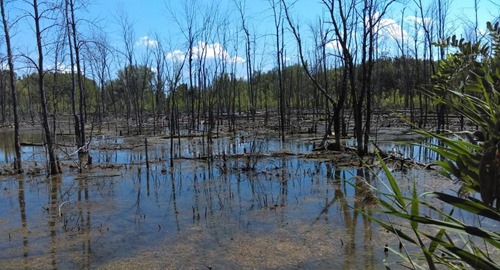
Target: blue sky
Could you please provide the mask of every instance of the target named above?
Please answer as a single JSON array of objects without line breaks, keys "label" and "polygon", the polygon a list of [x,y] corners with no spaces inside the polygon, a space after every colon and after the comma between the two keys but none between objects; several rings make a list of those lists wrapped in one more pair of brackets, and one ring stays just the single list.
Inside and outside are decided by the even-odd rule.
[{"label": "blue sky", "polygon": [[[101,18],[109,25],[115,24],[113,21],[119,10],[123,10],[134,20],[137,34],[142,35],[151,32],[162,32],[169,25],[172,14],[170,14],[167,7],[172,8],[177,11],[182,11],[183,0],[102,0],[98,1],[92,1],[89,6],[90,16]],[[272,15],[270,9],[270,5],[268,0],[246,0],[247,15],[253,24],[262,25],[272,24]],[[451,13],[450,20],[474,19],[474,0],[453,0],[450,9]],[[304,22],[322,14],[322,6],[319,0],[299,0],[295,7],[296,12],[301,16],[305,17]],[[493,0],[479,0],[479,19],[484,22],[488,19],[493,17],[500,11],[499,4],[495,5]],[[407,8],[406,14],[412,14],[416,7],[411,0],[405,5],[398,3],[393,4],[392,14],[399,17],[394,19],[399,20],[400,11],[403,6]],[[220,0],[211,2],[217,3],[217,6],[230,11],[236,12],[234,5],[235,0]],[[203,5],[212,1],[198,0],[197,2]],[[424,0],[422,5],[429,6],[432,1]],[[203,11],[203,7],[200,7],[200,15]]]},{"label": "blue sky", "polygon": [[[135,35],[140,44],[145,45],[149,42],[154,42],[152,36],[157,34],[179,52],[186,50],[186,41],[181,33],[176,20],[182,21],[186,1],[176,0],[148,0],[144,1],[124,0],[106,0],[95,4],[91,9],[91,13],[105,19],[111,34],[116,27],[116,15],[124,11],[133,22]],[[250,30],[255,36],[255,54],[254,65],[263,69],[269,69],[275,66],[274,61],[274,22],[269,0],[246,0],[245,14]],[[230,31],[229,36],[239,34],[239,47],[237,51],[230,45],[221,45],[221,50],[225,50],[230,57],[245,60],[244,51],[244,43],[239,15],[235,6],[236,0],[206,1],[199,0],[194,1],[197,6],[196,14],[199,20],[207,13],[211,13],[209,7],[215,4],[220,16],[229,18],[230,24],[226,31]],[[389,12],[384,18],[384,23],[388,29],[386,47],[389,54],[397,54],[396,43],[389,40],[401,37],[400,31],[401,11],[405,7],[405,22],[409,28],[405,34],[411,39],[412,22],[410,18],[416,15],[416,4],[410,0],[405,4],[397,3],[393,4]],[[474,0],[453,0],[449,8],[450,13],[447,18],[449,29],[449,34],[460,34],[474,21]],[[308,25],[317,21],[319,17],[325,14],[324,8],[319,0],[298,0],[291,10],[295,21],[300,23],[304,36],[311,36]],[[486,21],[494,18],[495,14],[500,14],[500,8],[488,0],[479,0],[479,27],[484,29]],[[288,33],[285,38],[288,49],[287,57],[295,61],[296,50],[295,39]],[[198,39],[205,44],[223,43],[215,37],[211,40]],[[431,5],[432,1],[423,0],[424,10]]]},{"label": "blue sky", "polygon": [[[111,45],[119,50],[123,49],[122,33],[118,22],[120,16],[126,16],[132,23],[135,52],[139,62],[146,49],[156,46],[160,41],[167,50],[166,56],[180,55],[187,50],[186,38],[182,35],[184,8],[189,0],[84,0],[89,3],[86,10],[78,10],[76,16],[81,19],[96,21],[98,27],[107,35]],[[198,38],[195,43],[198,47],[205,46],[216,52],[212,57],[223,55],[231,62],[237,64],[241,73],[245,60],[244,41],[239,14],[235,4],[238,0],[192,0],[195,4],[195,19],[198,23],[197,28],[203,28],[203,16],[216,17],[216,22],[227,18],[227,25],[223,26],[219,24],[213,26],[211,32]],[[255,52],[254,67],[266,70],[274,67],[274,22],[269,0],[246,0],[245,14],[251,33],[255,39],[253,44]],[[403,35],[409,40],[414,36],[412,18],[416,14],[415,0],[405,0],[406,4],[396,3],[392,5],[390,10],[383,18],[385,34],[380,50],[384,51],[391,55],[398,55],[396,40],[401,37],[400,26],[403,7],[405,11],[405,31]],[[468,28],[474,19],[474,0],[453,0],[449,8],[448,23],[448,34],[465,35],[464,30]],[[311,41],[311,33],[309,25],[317,22],[319,16],[325,13],[319,0],[298,0],[291,11],[295,21],[300,22],[305,42]],[[14,34],[13,43],[18,54],[33,54],[35,47],[32,28],[27,20],[22,20],[13,29]],[[484,29],[487,20],[491,20],[500,13],[500,8],[490,0],[479,0],[479,28]],[[285,41],[288,59],[293,62],[296,57],[296,45],[292,35],[286,32]],[[18,1],[9,3],[9,17],[18,16],[25,7]],[[429,7],[433,1],[423,0],[424,8]],[[1,55],[4,55],[4,45],[0,40]],[[335,49],[334,41],[329,48]],[[83,33],[87,28],[80,28]]]}]

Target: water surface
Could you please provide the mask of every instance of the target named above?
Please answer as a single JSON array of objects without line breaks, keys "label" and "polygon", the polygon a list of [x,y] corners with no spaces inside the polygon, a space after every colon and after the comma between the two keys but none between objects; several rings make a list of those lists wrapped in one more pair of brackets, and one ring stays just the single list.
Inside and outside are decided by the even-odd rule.
[{"label": "water surface", "polygon": [[[284,143],[259,135],[238,134],[232,137],[216,139],[210,148],[202,138],[184,138],[174,152],[174,167],[169,168],[170,148],[168,139],[152,144],[148,150],[151,163],[149,172],[145,164],[145,153],[139,139],[96,137],[96,144],[106,144],[106,150],[92,150],[94,167],[81,175],[76,168],[67,168],[62,176],[51,177],[37,176],[10,177],[0,181],[0,243],[2,267],[7,269],[32,268],[185,268],[246,269],[279,268],[381,269],[385,260],[397,260],[393,255],[386,256],[383,251],[384,244],[397,245],[396,238],[353,209],[360,209],[379,217],[368,205],[365,193],[354,187],[364,180],[377,189],[385,189],[381,172],[354,167],[340,167],[331,159],[307,159],[297,154],[310,153],[313,146],[308,138],[296,137]],[[417,169],[400,174],[398,178],[409,187],[418,178],[420,190],[436,189],[451,184],[443,180],[437,183],[435,175]],[[135,147],[125,147],[127,140],[137,140]],[[66,165],[77,162],[68,156],[63,161]],[[210,150],[214,158],[204,158]],[[278,152],[288,155],[269,155]],[[249,153],[258,154],[253,158]]]}]

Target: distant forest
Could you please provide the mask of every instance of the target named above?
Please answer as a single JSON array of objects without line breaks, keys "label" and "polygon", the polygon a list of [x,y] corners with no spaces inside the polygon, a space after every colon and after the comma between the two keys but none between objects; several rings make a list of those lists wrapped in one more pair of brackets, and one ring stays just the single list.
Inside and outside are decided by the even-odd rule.
[{"label": "distant forest", "polygon": [[[256,112],[267,115],[278,110],[279,104],[278,80],[276,70],[271,70],[266,72],[254,71],[251,81],[227,73],[219,75],[202,88],[195,86],[191,89],[187,83],[179,83],[174,91],[164,91],[155,81],[157,74],[148,67],[135,65],[126,67],[128,71],[118,70],[118,78],[107,81],[102,86],[92,78],[82,77],[84,93],[85,115],[93,124],[100,124],[108,118],[123,118],[129,115],[137,124],[156,116],[169,116],[172,95],[175,91],[176,110],[184,114],[191,114],[191,104],[195,106],[195,118],[207,119],[209,109],[223,115],[237,114],[245,116],[253,113],[248,90],[251,84],[254,91]],[[373,109],[421,109],[422,96],[418,89],[426,86],[430,79],[430,63],[422,60],[397,58],[376,59],[374,66],[373,93]],[[292,114],[310,112],[322,115],[330,109],[327,99],[317,91],[302,67],[298,64],[283,68],[282,73],[286,92],[285,104],[287,112],[287,121],[291,121]],[[49,110],[52,114],[66,116],[72,111],[72,73],[45,72],[44,78]],[[15,76],[18,95],[18,110],[23,122],[34,124],[39,122],[40,102],[40,94],[37,87],[39,75],[31,74],[21,77]],[[8,71],[3,70],[0,77],[1,93],[1,122],[5,124],[13,121],[11,96],[8,85]],[[319,81],[327,80],[332,82],[331,91],[335,95],[335,89],[341,86],[342,67],[314,73]],[[125,73],[129,76],[134,76],[133,85],[128,86],[133,91],[127,91]],[[345,107],[349,110],[350,102],[348,96]],[[75,95],[79,96],[79,89],[75,89]],[[357,84],[361,83],[358,77]]]}]

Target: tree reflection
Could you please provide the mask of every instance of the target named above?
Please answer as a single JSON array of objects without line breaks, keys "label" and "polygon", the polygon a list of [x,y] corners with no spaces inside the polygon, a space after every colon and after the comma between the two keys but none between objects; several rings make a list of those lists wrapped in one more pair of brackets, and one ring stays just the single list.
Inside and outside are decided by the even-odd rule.
[{"label": "tree reflection", "polygon": [[[92,179],[86,177],[78,180],[78,202],[77,200],[78,208],[78,212],[79,220],[77,228],[80,235],[81,242],[82,260],[83,260],[81,264],[82,268],[90,268],[91,264],[92,252],[92,236],[91,215],[89,195],[89,181]],[[84,206],[87,209],[84,212]],[[83,195],[83,201],[82,198],[82,193]]]},{"label": "tree reflection", "polygon": [[180,229],[178,214],[179,212],[177,207],[177,203],[176,188],[175,183],[174,172],[172,168],[170,170],[171,189],[172,198],[174,213],[175,220],[177,232],[178,231],[179,233]]},{"label": "tree reflection", "polygon": [[285,216],[285,207],[287,203],[288,197],[288,172],[285,158],[281,158],[281,178],[279,182],[280,184],[280,199],[278,202],[280,210],[280,224],[283,225],[286,223]]},{"label": "tree reflection", "polygon": [[[344,268],[355,268],[355,265],[359,265],[359,258],[357,258],[357,242],[356,237],[358,225],[359,210],[365,210],[368,214],[372,213],[370,206],[371,204],[371,196],[374,196],[369,189],[368,183],[371,181],[371,174],[364,168],[358,168],[355,170],[354,183],[349,183],[345,177],[345,170],[336,169],[327,164],[327,172],[328,182],[334,187],[334,197],[329,201],[327,200],[325,206],[316,218],[315,223],[324,215],[327,221],[329,211],[336,203],[338,208],[337,213],[341,213],[344,223],[344,227],[346,231],[345,237],[340,237],[341,244],[344,248],[345,260]],[[364,256],[365,261],[364,265],[369,266],[369,269],[373,269],[375,260],[372,242],[373,230],[372,225],[370,220],[362,216],[363,239],[362,246],[364,253],[368,256]],[[354,189],[354,199],[351,206],[345,195],[347,189],[346,185],[351,185]]]},{"label": "tree reflection", "polygon": [[[282,241],[270,245],[287,244],[294,247],[299,242],[311,247],[316,244],[318,239],[332,239],[343,256],[333,259],[348,268],[356,268],[361,265],[372,266],[376,258],[371,242],[374,233],[371,222],[354,209],[362,209],[371,212],[365,205],[366,194],[363,190],[363,183],[372,181],[372,175],[360,168],[341,169],[329,160],[315,160],[286,156],[271,156],[260,159],[255,170],[243,170],[247,161],[239,156],[227,156],[225,171],[217,158],[208,161],[188,158],[175,161],[175,166],[168,170],[168,163],[162,164],[149,172],[139,171],[137,163],[125,166],[120,178],[118,173],[101,177],[97,167],[88,174],[81,174],[75,179],[67,175],[50,178],[46,181],[19,182],[19,198],[26,265],[34,259],[33,254],[37,252],[28,233],[27,217],[40,206],[35,205],[25,211],[24,185],[39,187],[49,192],[48,220],[42,220],[44,231],[49,232],[41,242],[48,244],[43,256],[47,264],[44,268],[60,268],[73,262],[78,268],[99,268],[102,264],[129,254],[131,247],[138,255],[150,248],[164,249],[173,248],[172,254],[180,254],[186,250],[204,251],[208,248],[218,249],[206,253],[207,257],[249,244],[259,244],[261,239],[273,235],[279,235]],[[315,235],[304,232],[311,221],[311,214],[317,227],[326,226],[325,231],[315,231]],[[131,155],[127,153],[119,157],[123,161],[140,160],[140,155]],[[65,201],[63,221],[64,231],[60,227],[59,206]],[[28,202],[40,195],[29,188],[26,192]],[[332,260],[325,252],[311,259]],[[135,215],[136,226],[124,228]],[[94,239],[92,233],[92,220],[99,233]],[[133,241],[138,239],[148,242],[147,248]],[[40,228],[40,221],[32,221],[32,226]],[[200,147],[189,142],[192,152]],[[333,249],[325,240],[325,250]],[[122,247],[116,247],[118,241],[125,241]],[[102,228],[113,228],[106,233],[102,233]],[[226,257],[216,258],[226,264]],[[21,250],[16,250],[18,258],[22,256]],[[119,233],[125,233],[133,237],[124,237]],[[100,252],[111,255],[105,258]],[[114,250],[105,250],[113,245]],[[158,225],[158,230],[150,230]],[[144,213],[149,215],[146,221]]]},{"label": "tree reflection", "polygon": [[[353,221],[353,228],[350,236],[354,242],[355,238],[355,230],[357,223],[357,219],[359,215],[358,209],[359,210],[367,211],[368,215],[372,213],[371,208],[372,204],[371,199],[373,195],[368,185],[371,181],[371,173],[365,168],[359,168],[356,170],[355,187],[354,214]],[[367,269],[373,269],[374,265],[373,249],[373,245],[371,244],[372,238],[372,227],[371,222],[366,216],[362,215],[364,240],[363,245],[365,263],[364,265],[370,268]],[[353,262],[356,259],[352,258]]]},{"label": "tree reflection", "polygon": [[29,267],[29,259],[28,259],[30,251],[29,243],[28,238],[29,231],[28,230],[27,218],[26,209],[25,196],[24,183],[24,179],[20,178],[18,178],[18,199],[20,212],[22,232],[23,250],[24,265],[27,270]]},{"label": "tree reflection", "polygon": [[59,213],[59,209],[58,194],[62,181],[62,175],[55,175],[50,177],[50,193],[49,214],[48,223],[50,234],[51,266],[52,264],[53,269],[57,269],[57,227],[56,229],[57,220],[60,218]]}]

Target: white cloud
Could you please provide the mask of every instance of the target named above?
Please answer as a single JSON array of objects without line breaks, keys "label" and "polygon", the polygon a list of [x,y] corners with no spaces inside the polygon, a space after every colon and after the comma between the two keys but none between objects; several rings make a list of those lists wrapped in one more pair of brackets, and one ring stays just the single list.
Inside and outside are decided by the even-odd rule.
[{"label": "white cloud", "polygon": [[326,45],[326,48],[332,50],[340,50],[338,51],[342,50],[342,47],[339,41],[337,40],[331,40],[333,41],[329,41]]},{"label": "white cloud", "polygon": [[[380,13],[376,12],[373,19],[374,21],[379,20],[377,24],[374,27],[374,31],[380,35],[386,37],[391,38],[397,40],[405,40],[409,37],[408,36],[407,32],[403,29],[401,29],[401,25],[395,20],[391,18],[380,18]],[[369,23],[367,18],[366,20],[367,24]]]},{"label": "white cloud", "polygon": [[388,18],[387,19],[383,18],[382,18],[379,23],[379,29],[381,30],[381,34],[392,38],[398,40],[404,40],[408,39],[408,33],[403,29],[401,29],[401,25],[396,21],[394,19]]},{"label": "white cloud", "polygon": [[425,26],[429,27],[432,25],[433,21],[433,19],[429,17],[424,17],[423,19],[420,17],[412,16],[408,16],[404,19],[412,23],[416,23],[421,26],[423,26],[425,22]]},{"label": "white cloud", "polygon": [[165,59],[172,60],[178,62],[182,61],[185,58],[186,54],[186,53],[180,50],[173,50],[173,51],[166,53],[165,57],[167,58]]},{"label": "white cloud", "polygon": [[135,42],[136,46],[151,47],[155,47],[158,45],[158,41],[146,35],[146,36],[141,37]]},{"label": "white cloud", "polygon": [[236,56],[232,57],[227,50],[226,51],[220,43],[214,43],[210,44],[205,42],[200,41],[197,46],[193,47],[193,54],[198,60],[204,57],[208,59],[220,59],[224,60],[228,62],[232,62],[241,63],[245,61],[243,58]]},{"label": "white cloud", "polygon": [[[412,35],[416,35],[420,39],[424,37],[425,33],[423,27],[424,25],[427,29],[431,28],[434,21],[432,18],[428,17],[420,18],[422,17],[412,16],[407,16],[406,18],[405,16],[406,25],[408,25],[408,28],[412,29],[413,32]],[[414,28],[417,27],[417,29]]]},{"label": "white cloud", "polygon": [[[223,60],[227,62],[241,63],[246,62],[244,58],[237,56],[231,56],[229,52],[219,43],[208,43],[201,41],[196,45],[192,47],[192,51],[193,59],[198,60],[203,58],[208,59],[219,59]],[[185,51],[178,50],[174,50],[167,53],[165,58],[172,60],[177,61],[181,61],[189,54]]]},{"label": "white cloud", "polygon": [[[71,73],[71,66],[63,63],[58,62],[57,65],[50,65],[48,66],[48,70],[50,70],[54,72],[63,73]],[[74,65],[74,70],[76,73],[76,65]]]}]

